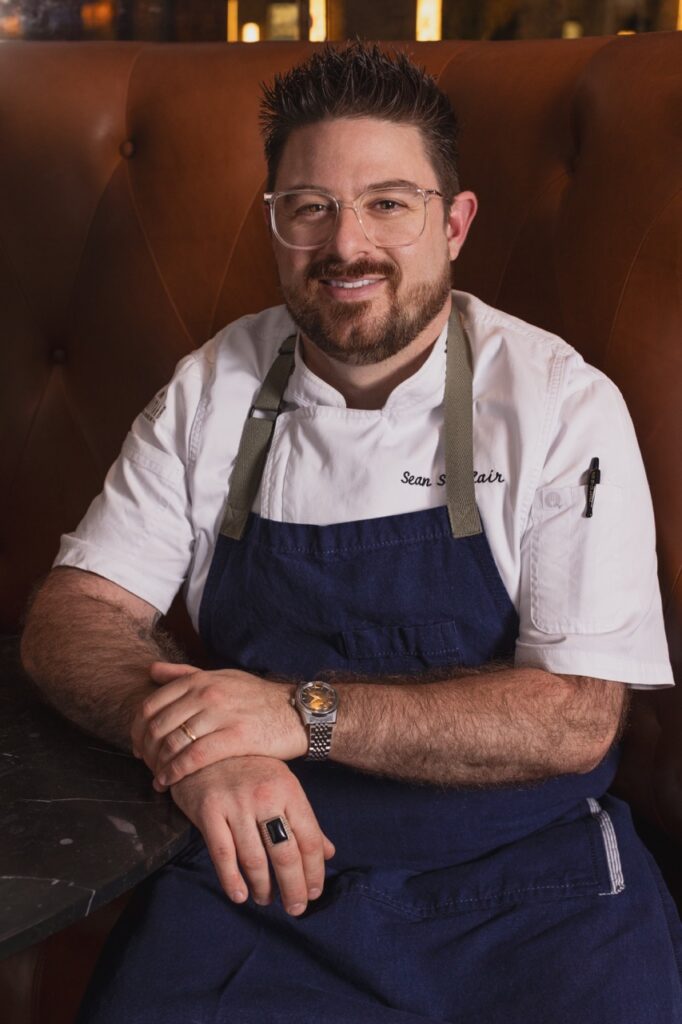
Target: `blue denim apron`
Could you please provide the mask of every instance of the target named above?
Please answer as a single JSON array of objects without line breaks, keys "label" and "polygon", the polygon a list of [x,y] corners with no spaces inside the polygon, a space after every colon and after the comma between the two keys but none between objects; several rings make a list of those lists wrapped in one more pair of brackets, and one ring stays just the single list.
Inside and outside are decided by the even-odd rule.
[{"label": "blue denim apron", "polygon": [[[223,894],[201,837],[138,891],[109,945],[80,1018],[81,1024],[389,1024],[680,1024],[682,1019],[679,963],[679,922],[656,869],[634,833],[626,806],[606,794],[618,760],[613,751],[592,773],[554,778],[536,785],[454,790],[370,776],[333,763],[292,762],[322,828],[337,846],[322,896],[299,918],[290,918],[280,906],[232,905]],[[241,539],[219,536],[200,610],[200,630],[216,664],[264,675],[306,680],[326,675],[406,675],[512,658],[518,627],[517,615],[500,578],[484,533],[454,539],[445,507],[324,527],[281,523],[249,515]]]}]

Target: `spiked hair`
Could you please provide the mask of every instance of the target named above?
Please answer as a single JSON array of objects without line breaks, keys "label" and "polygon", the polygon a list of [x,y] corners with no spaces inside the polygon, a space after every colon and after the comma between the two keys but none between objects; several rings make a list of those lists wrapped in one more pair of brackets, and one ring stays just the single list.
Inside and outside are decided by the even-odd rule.
[{"label": "spiked hair", "polygon": [[268,170],[268,191],[273,189],[283,150],[290,134],[295,129],[329,119],[373,117],[400,124],[414,125],[420,132],[428,155],[438,178],[439,187],[448,200],[459,192],[457,169],[457,120],[448,99],[425,69],[417,66],[406,54],[399,52],[385,53],[377,45],[355,41],[341,48],[328,45],[285,73],[276,75],[272,85],[263,85],[260,118]]}]

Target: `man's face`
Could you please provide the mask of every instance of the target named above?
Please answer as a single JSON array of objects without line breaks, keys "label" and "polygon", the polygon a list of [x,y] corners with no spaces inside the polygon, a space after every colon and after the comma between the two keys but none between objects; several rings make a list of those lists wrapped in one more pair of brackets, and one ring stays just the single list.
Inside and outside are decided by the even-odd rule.
[{"label": "man's face", "polygon": [[[434,196],[428,201],[426,223],[422,235],[410,245],[388,249],[379,248],[367,239],[352,208],[340,212],[334,237],[325,245],[313,250],[290,250],[274,238],[274,247],[284,298],[293,318],[309,340],[330,356],[356,365],[380,362],[402,349],[428,328],[450,302],[450,260],[455,257],[463,240],[445,217],[444,201]],[[440,186],[417,128],[373,118],[349,119],[341,118],[296,129],[289,138],[283,152],[275,187],[279,191],[304,187],[327,191],[344,203],[350,203],[368,188],[397,179],[431,190]]]}]

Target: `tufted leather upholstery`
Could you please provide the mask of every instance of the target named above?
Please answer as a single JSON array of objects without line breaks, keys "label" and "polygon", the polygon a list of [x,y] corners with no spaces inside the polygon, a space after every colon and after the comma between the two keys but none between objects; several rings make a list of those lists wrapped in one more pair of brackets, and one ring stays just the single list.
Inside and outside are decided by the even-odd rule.
[{"label": "tufted leather upholstery", "polygon": [[[310,44],[198,45],[4,43],[0,51],[0,321],[0,474],[5,498],[0,507],[0,632],[16,631],[30,588],[49,567],[61,532],[74,526],[99,488],[130,421],[171,373],[176,361],[233,318],[278,302],[278,290],[260,205],[265,173],[257,127],[258,83],[310,51]],[[633,414],[649,475],[657,516],[661,583],[674,656],[679,666],[681,605],[679,338],[682,318],[682,33],[571,41],[410,43],[410,50],[438,77],[462,119],[462,184],[478,192],[482,210],[455,272],[455,283],[493,304],[562,335],[619,384]],[[677,692],[638,696],[620,782],[637,807],[682,843],[682,812],[677,725],[682,723],[682,699]]]}]

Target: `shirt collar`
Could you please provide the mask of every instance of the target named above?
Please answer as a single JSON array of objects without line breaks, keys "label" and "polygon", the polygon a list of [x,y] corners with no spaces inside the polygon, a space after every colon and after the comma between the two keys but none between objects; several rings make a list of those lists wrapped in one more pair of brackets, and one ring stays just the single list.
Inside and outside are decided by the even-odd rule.
[{"label": "shirt collar", "polygon": [[[445,360],[447,329],[446,324],[437,339],[427,359],[417,371],[393,389],[382,409],[382,414],[392,414],[408,408],[415,409],[434,408],[443,402],[445,375]],[[346,408],[345,400],[342,394],[311,371],[302,359],[300,334],[296,343],[294,368],[285,395],[285,401],[299,407],[316,406]],[[356,410],[348,410],[350,414]]]}]

